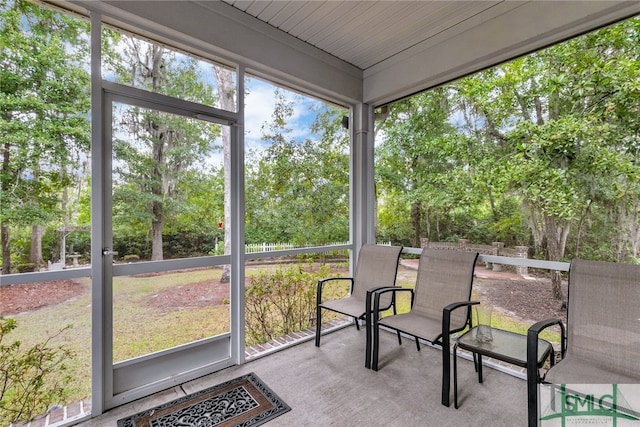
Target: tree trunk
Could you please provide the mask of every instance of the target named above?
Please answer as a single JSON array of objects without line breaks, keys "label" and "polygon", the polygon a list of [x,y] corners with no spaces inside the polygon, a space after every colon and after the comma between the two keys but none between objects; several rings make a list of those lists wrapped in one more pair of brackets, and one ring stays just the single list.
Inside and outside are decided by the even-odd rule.
[{"label": "tree trunk", "polygon": [[631,197],[629,201],[621,200],[617,201],[613,210],[617,215],[616,221],[617,239],[617,255],[616,253],[617,262],[625,262],[629,256],[634,258],[638,258],[640,245],[640,200],[636,197]]},{"label": "tree trunk", "polygon": [[[224,254],[230,254],[231,250],[231,199],[230,195],[231,183],[231,156],[230,152],[231,142],[231,130],[229,126],[222,126],[224,173]],[[221,108],[230,111],[236,111],[236,100],[235,85],[233,81],[233,76],[231,71],[225,68],[213,66],[214,73],[216,78]],[[224,265],[220,283],[229,283],[230,279],[230,265]]]},{"label": "tree trunk", "polygon": [[63,229],[60,233],[60,260],[59,260],[62,264],[63,268],[65,267],[66,263],[66,238],[67,234]]},{"label": "tree trunk", "polygon": [[[547,245],[547,260],[552,261],[561,261],[564,254],[569,227],[568,225],[563,226],[559,226],[555,218],[548,215],[544,215],[545,230],[545,234]],[[561,273],[558,271],[551,271],[552,289],[554,299],[561,300],[563,297],[561,286]]]},{"label": "tree trunk", "polygon": [[579,257],[580,255],[580,244],[583,224],[589,213],[593,201],[590,200],[588,203],[586,208],[578,223],[578,228],[576,234],[575,257]]},{"label": "tree trunk", "polygon": [[421,201],[417,201],[411,204],[411,220],[414,232],[414,236],[413,247],[420,247],[421,227]]},{"label": "tree trunk", "polygon": [[427,204],[425,215],[425,223],[426,233],[426,237],[431,240],[431,229],[430,212],[429,207]]},{"label": "tree trunk", "polygon": [[612,211],[615,212],[616,220],[617,228],[616,226],[617,233],[615,240],[616,262],[623,262],[626,256],[627,236],[626,211],[626,207],[624,202],[618,202]]},{"label": "tree trunk", "polygon": [[10,253],[10,230],[6,225],[2,224],[0,227],[0,237],[2,249],[2,274],[11,274]]},{"label": "tree trunk", "polygon": [[164,217],[162,213],[162,208],[159,203],[154,203],[154,208],[153,209],[155,218],[152,222],[152,254],[151,261],[163,260],[163,236],[162,236],[164,225]]},{"label": "tree trunk", "polygon": [[543,247],[544,233],[544,224],[539,219],[539,215],[537,210],[527,200],[523,200],[523,210],[526,214],[527,224],[531,233],[531,237],[533,238],[533,246],[538,250]]},{"label": "tree trunk", "polygon": [[[10,246],[10,231],[7,224],[3,223],[0,226],[0,243],[2,247],[2,274],[10,274],[10,253],[11,255]],[[0,186],[3,192],[8,190],[9,183],[7,178],[9,175],[10,145],[7,141],[3,146],[2,165],[2,170],[4,179],[0,182]]]},{"label": "tree trunk", "polygon": [[629,238],[631,245],[631,256],[634,258],[640,258],[640,200],[638,197],[634,197],[632,201],[631,218],[630,225]]},{"label": "tree trunk", "polygon": [[42,240],[43,230],[41,226],[37,225],[33,225],[31,231],[31,239],[30,256],[29,261],[39,266],[43,264],[42,251]]}]

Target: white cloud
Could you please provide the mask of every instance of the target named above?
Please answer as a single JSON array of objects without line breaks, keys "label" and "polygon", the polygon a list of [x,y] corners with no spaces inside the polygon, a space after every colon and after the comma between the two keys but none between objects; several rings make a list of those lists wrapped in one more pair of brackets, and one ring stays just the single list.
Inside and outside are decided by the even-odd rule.
[{"label": "white cloud", "polygon": [[[245,143],[248,149],[257,149],[261,148],[262,127],[270,122],[276,103],[274,95],[276,86],[258,79],[247,79],[246,85],[249,92],[245,98]],[[293,100],[293,114],[287,121],[287,128],[291,130],[288,136],[297,140],[304,140],[313,136],[310,127],[315,117],[315,113],[310,110],[310,106],[314,104],[322,105],[321,101],[306,97],[287,90],[281,89],[287,100]]]},{"label": "white cloud", "polygon": [[248,93],[245,98],[245,144],[248,149],[259,147],[262,134],[262,126],[270,121],[275,106],[274,91],[274,87],[262,81],[255,79],[247,79],[246,85],[248,89]]}]

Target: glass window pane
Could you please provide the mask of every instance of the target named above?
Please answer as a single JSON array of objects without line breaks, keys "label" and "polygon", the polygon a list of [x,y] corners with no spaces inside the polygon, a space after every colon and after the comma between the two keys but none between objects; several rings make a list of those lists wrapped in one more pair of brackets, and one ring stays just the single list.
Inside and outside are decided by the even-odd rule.
[{"label": "glass window pane", "polygon": [[[184,259],[224,253],[224,178],[222,136],[225,126],[158,111],[117,103],[113,107],[113,248],[117,253],[115,263],[136,263],[172,259]],[[229,269],[222,266],[113,277],[114,341],[114,362],[120,361],[229,332]]]},{"label": "glass window pane", "polygon": [[248,244],[277,243],[290,245],[282,247],[306,247],[349,241],[349,134],[340,124],[343,116],[348,115],[347,110],[287,90],[256,78],[248,78],[247,83],[245,138],[246,240]]},{"label": "glass window pane", "polygon": [[[91,392],[91,335],[90,230],[90,121],[89,22],[31,2],[8,0],[0,3],[0,159],[0,214],[2,275],[15,274],[14,279],[27,280],[20,273],[34,273],[28,282],[8,286],[0,275],[0,322],[2,326],[3,399],[0,412],[0,426],[43,414],[54,405],[69,405],[89,399]],[[60,279],[62,269],[78,269],[78,274],[87,276],[71,279]],[[26,384],[40,384],[41,388],[24,390]],[[21,369],[37,361],[39,369]]]},{"label": "glass window pane", "polygon": [[[245,273],[247,284],[245,291],[245,344],[247,348],[268,342],[278,347],[282,343],[271,340],[300,331],[309,331],[314,327],[316,305],[316,289],[318,280],[328,277],[349,277],[349,260],[347,250],[332,254],[308,254],[303,257],[277,258],[268,256],[245,264]],[[330,300],[347,296],[349,291],[349,282],[345,280],[337,280],[331,282],[323,293]],[[348,322],[352,319],[326,310],[323,314],[323,324],[333,321],[338,322]],[[248,349],[249,354],[253,354],[254,350]],[[258,346],[254,351],[260,351]]]},{"label": "glass window pane", "polygon": [[111,29],[103,28],[103,79],[188,101],[202,104],[237,113],[236,72],[229,67],[203,59],[168,46],[143,39],[137,36]]},{"label": "glass window pane", "polygon": [[158,273],[113,277],[113,362],[115,363],[207,338],[230,332],[229,283],[221,283],[222,267],[169,271]]}]

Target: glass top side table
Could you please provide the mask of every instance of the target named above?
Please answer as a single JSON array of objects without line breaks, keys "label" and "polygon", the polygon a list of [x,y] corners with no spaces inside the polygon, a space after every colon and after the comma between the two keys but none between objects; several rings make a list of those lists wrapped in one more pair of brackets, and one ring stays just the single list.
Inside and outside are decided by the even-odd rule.
[{"label": "glass top side table", "polygon": [[[495,328],[491,328],[492,341],[481,341],[476,338],[478,326],[475,326],[457,338],[453,348],[454,392],[454,402],[456,410],[459,406],[457,396],[457,347],[473,353],[474,363],[476,371],[478,372],[479,382],[482,383],[482,356],[486,356],[519,366],[526,368],[526,355],[527,337],[520,334]],[[541,367],[549,357],[552,367],[555,361],[553,356],[553,346],[547,341],[539,338],[538,343],[538,367]]]}]

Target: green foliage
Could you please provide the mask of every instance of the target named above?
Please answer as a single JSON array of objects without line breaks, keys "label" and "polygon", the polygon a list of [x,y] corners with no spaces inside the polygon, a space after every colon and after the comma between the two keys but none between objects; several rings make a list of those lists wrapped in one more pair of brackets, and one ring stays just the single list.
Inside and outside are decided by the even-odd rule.
[{"label": "green foliage", "polygon": [[317,139],[297,140],[291,136],[292,130],[286,122],[292,117],[294,104],[282,91],[276,89],[276,107],[271,121],[263,130],[262,141],[269,145],[263,153],[250,153],[246,163],[246,242],[287,242],[296,244],[319,245],[329,242],[348,240],[349,214],[349,171],[348,136],[340,126],[340,119],[344,114],[344,110],[327,106],[317,113],[312,129],[316,133]]},{"label": "green foliage", "polygon": [[[163,254],[166,259],[186,258],[193,256],[204,256],[212,253],[214,249],[216,236],[220,237],[221,233],[217,229],[214,231],[202,232],[186,230],[163,234]],[[152,255],[151,250],[150,239],[144,229],[136,234],[118,234],[114,236],[114,243],[113,247],[115,251],[122,255],[135,255],[144,260],[150,260]],[[219,248],[224,242],[220,239]]]},{"label": "green foliage", "polygon": [[164,235],[164,252],[166,258],[186,258],[192,256],[203,256],[208,254],[215,249],[214,244],[216,235],[222,234],[218,231],[200,232],[178,232]]},{"label": "green foliage", "polygon": [[122,234],[114,235],[113,250],[124,255],[136,255],[140,257],[140,259],[151,260],[150,240],[147,233],[139,233],[137,234],[130,234],[124,235]]},{"label": "green foliage", "polygon": [[4,343],[9,339],[9,335],[17,326],[17,322],[13,319],[0,317],[0,424],[5,425],[15,422],[31,420],[36,416],[45,413],[53,404],[65,403],[66,386],[72,379],[71,374],[67,372],[67,362],[74,357],[74,353],[64,345],[52,346],[51,342],[69,326],[50,336],[43,342],[25,350],[19,341]]},{"label": "green foliage", "polygon": [[[121,105],[118,112],[119,122],[114,125],[114,134],[122,135],[114,143],[113,149],[116,162],[114,173],[120,180],[114,183],[114,227],[129,231],[141,228],[152,231],[152,259],[163,259],[163,233],[167,219],[178,212],[185,198],[185,185],[177,185],[187,171],[203,172],[201,166],[219,148],[213,143],[221,133],[219,125],[205,121],[192,119],[150,109]],[[121,40],[123,48],[121,60],[116,66],[120,83],[207,105],[215,105],[215,98],[212,86],[204,84],[200,64],[195,58],[180,54],[173,50],[129,36],[123,36]]]},{"label": "green foliage", "polygon": [[640,19],[635,18],[470,76],[446,86],[403,100],[391,106],[389,116],[378,129],[383,137],[377,145],[376,177],[379,206],[379,234],[407,241],[407,228],[412,228],[414,244],[419,236],[437,240],[449,240],[459,236],[482,244],[498,239],[511,246],[532,243],[549,259],[560,260],[564,256],[567,242],[572,243],[571,256],[592,254],[595,259],[622,260],[638,257],[640,236],[639,218],[640,172],[640,123],[637,119],[640,109],[640,68],[637,61],[640,50]]},{"label": "green foliage", "polygon": [[20,264],[16,266],[16,270],[20,273],[30,272],[34,272],[36,268],[36,264],[34,263],[27,263],[23,264]]},{"label": "green foliage", "polygon": [[[63,219],[62,192],[75,178],[72,170],[78,168],[79,159],[86,156],[89,146],[89,123],[88,116],[90,101],[89,93],[90,81],[87,64],[88,52],[88,23],[53,11],[24,0],[9,0],[0,5],[0,121],[0,145],[3,149],[0,165],[0,223],[9,233],[9,227],[55,224]],[[9,254],[3,253],[3,273],[9,273]],[[10,246],[10,238],[2,245],[5,252]]]},{"label": "green foliage", "polygon": [[326,265],[316,270],[311,270],[310,266],[305,270],[302,265],[292,265],[285,268],[280,267],[272,272],[263,272],[251,277],[250,285],[246,288],[245,297],[246,346],[250,346],[259,343],[263,343],[271,339],[310,327],[315,318],[315,308],[316,288],[318,280],[328,276],[329,269]]}]

